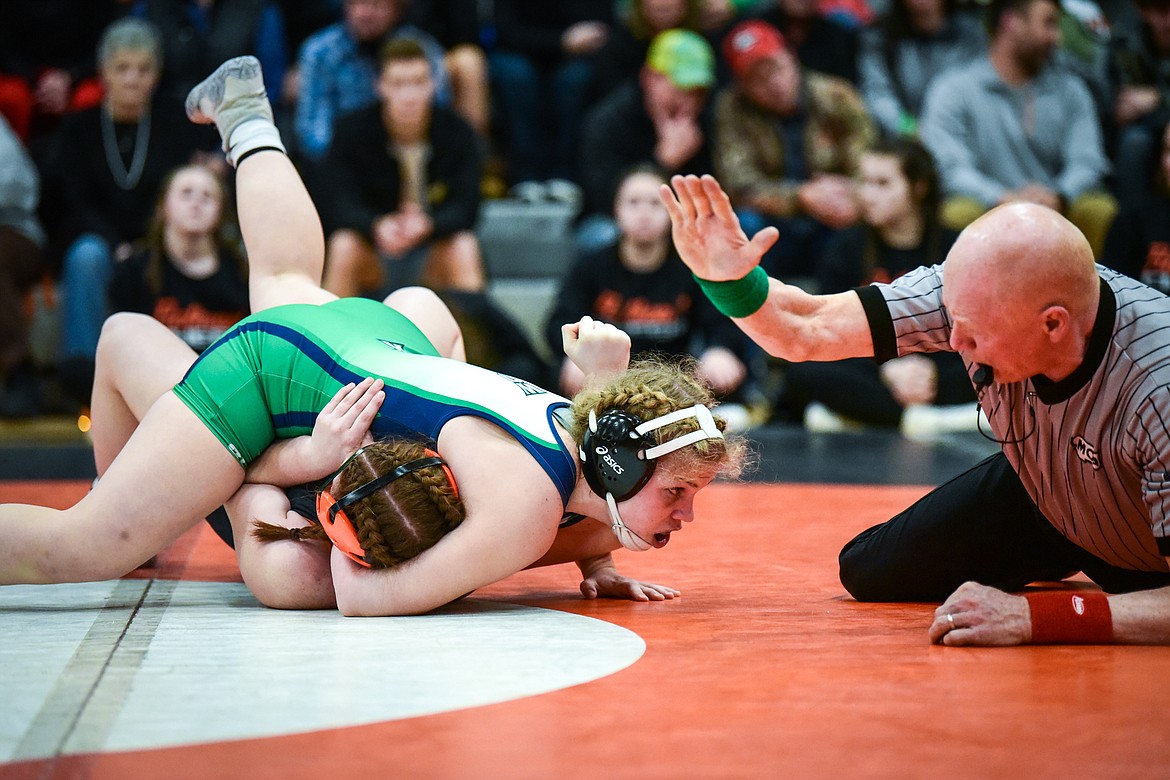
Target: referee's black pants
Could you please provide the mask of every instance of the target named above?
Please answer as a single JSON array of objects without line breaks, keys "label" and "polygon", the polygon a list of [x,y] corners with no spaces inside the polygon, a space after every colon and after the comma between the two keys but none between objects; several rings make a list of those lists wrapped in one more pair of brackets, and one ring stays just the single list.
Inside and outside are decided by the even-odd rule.
[{"label": "referee's black pants", "polygon": [[907,601],[942,602],[967,580],[1009,591],[1017,591],[1035,581],[1056,581],[1081,571],[1108,593],[1128,592],[1170,585],[1170,573],[1133,571],[1109,564],[1065,538],[1043,516],[1026,491],[1005,456],[999,452],[941,486],[892,519],[862,532],[845,546],[840,555],[840,580],[848,592],[857,600],[890,602]]}]

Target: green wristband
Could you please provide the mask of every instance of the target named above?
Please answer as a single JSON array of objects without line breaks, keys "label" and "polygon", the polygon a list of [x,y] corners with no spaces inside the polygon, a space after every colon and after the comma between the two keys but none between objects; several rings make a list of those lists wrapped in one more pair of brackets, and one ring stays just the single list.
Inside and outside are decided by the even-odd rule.
[{"label": "green wristband", "polygon": [[729,281],[710,281],[694,276],[700,287],[717,310],[730,318],[743,318],[752,315],[762,307],[768,296],[770,283],[768,275],[760,266],[756,267],[741,279]]}]

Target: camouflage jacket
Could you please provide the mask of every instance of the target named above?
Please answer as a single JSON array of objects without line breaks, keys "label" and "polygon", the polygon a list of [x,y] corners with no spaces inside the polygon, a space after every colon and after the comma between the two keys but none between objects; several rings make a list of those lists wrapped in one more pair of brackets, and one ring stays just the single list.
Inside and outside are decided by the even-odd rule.
[{"label": "camouflage jacket", "polygon": [[[755,107],[733,83],[716,96],[714,160],[716,175],[736,206],[746,205],[774,216],[791,217],[799,211],[795,193],[803,181],[786,176],[784,143],[776,115]],[[801,92],[801,111],[805,114],[804,143],[805,168],[809,175],[828,173],[852,176],[856,174],[861,154],[876,139],[876,128],[855,88],[842,79],[806,70]]]}]

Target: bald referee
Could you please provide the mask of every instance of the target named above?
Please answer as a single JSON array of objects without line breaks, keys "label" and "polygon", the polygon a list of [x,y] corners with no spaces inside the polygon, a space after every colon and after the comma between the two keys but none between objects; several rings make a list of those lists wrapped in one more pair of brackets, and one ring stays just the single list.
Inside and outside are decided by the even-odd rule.
[{"label": "bald referee", "polygon": [[[765,276],[757,261],[778,235],[769,227],[749,240],[740,229],[726,196],[714,178],[676,177],[661,193],[670,213],[677,249],[716,306],[772,355],[794,361],[825,361],[870,355],[880,361],[913,352],[953,350],[963,357],[1000,452],[932,492],[897,516],[858,535],[840,553],[842,584],[860,601],[942,601],[928,632],[932,641],[948,645],[1012,645],[1024,643],[1170,643],[1170,299],[1133,280],[1095,265],[1085,237],[1057,212],[1032,204],[1010,204],[985,214],[962,233],[942,266],[919,269],[893,282],[835,295],[814,296]],[[1058,580],[1082,571],[1110,595],[1081,587],[1022,591],[1029,583]]]}]

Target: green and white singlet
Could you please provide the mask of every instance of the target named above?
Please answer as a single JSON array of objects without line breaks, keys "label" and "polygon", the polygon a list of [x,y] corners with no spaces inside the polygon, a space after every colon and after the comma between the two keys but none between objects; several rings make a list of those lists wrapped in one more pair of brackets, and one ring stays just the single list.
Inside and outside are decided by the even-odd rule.
[{"label": "green and white singlet", "polygon": [[207,425],[244,468],[275,440],[310,434],[318,414],[341,387],[371,377],[384,380],[386,397],[370,430],[376,438],[398,436],[435,441],[444,423],[458,416],[471,415],[491,421],[515,437],[542,466],[566,502],[576,480],[576,456],[564,448],[553,426],[552,411],[569,405],[569,400],[522,380],[441,356],[418,328],[401,314],[374,300],[350,298],[319,305],[297,304],[272,308],[244,319],[206,350],[174,389],[176,395]]}]

